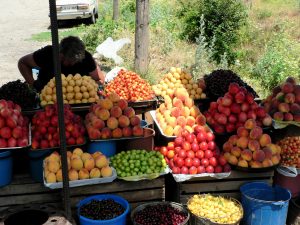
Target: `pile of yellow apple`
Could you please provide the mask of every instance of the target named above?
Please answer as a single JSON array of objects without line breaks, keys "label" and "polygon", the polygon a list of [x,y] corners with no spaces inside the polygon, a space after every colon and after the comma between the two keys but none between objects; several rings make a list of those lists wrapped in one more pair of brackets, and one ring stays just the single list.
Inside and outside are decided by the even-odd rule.
[{"label": "pile of yellow apple", "polygon": [[[61,76],[62,80],[62,90],[63,94],[64,104],[72,104],[87,103],[91,103],[95,102],[100,98],[97,94],[98,84],[89,76],[82,76],[79,74],[74,75],[70,74],[66,77],[63,73]],[[49,104],[54,104],[56,101],[56,94],[55,77],[53,77],[42,90],[40,94],[41,105],[42,107]]]},{"label": "pile of yellow apple", "polygon": [[178,88],[185,88],[192,99],[201,99],[206,98],[206,94],[203,91],[201,87],[200,88],[197,82],[196,82],[192,79],[192,75],[184,71],[183,69],[179,68],[172,67],[169,73],[165,74],[161,81],[157,85],[153,85],[152,88],[156,96],[161,96],[163,97],[168,96],[173,97],[175,89]]},{"label": "pile of yellow apple", "polygon": [[[76,148],[73,152],[67,151],[68,171],[68,176],[70,181],[78,180],[89,179],[104,177],[111,177],[113,173],[112,169],[109,165],[109,161],[105,155],[100,152],[96,152],[91,154],[84,152],[80,148]],[[44,161],[44,176],[47,183],[51,183],[62,182],[63,178],[62,176],[61,157],[58,152],[53,152],[50,156],[46,157]]]}]

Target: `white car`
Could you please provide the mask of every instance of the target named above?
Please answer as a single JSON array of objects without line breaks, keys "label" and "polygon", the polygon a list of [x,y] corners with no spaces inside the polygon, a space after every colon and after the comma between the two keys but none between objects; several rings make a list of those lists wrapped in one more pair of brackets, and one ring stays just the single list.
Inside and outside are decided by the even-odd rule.
[{"label": "white car", "polygon": [[58,21],[63,20],[84,19],[88,19],[90,23],[95,23],[97,18],[98,18],[98,0],[56,0],[57,19]]}]

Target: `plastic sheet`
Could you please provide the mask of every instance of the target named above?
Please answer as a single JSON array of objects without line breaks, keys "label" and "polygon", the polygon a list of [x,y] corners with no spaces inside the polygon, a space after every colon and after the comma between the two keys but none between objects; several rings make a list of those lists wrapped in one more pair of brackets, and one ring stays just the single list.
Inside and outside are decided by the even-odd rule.
[{"label": "plastic sheet", "polygon": [[193,178],[210,177],[212,177],[218,179],[223,179],[230,176],[231,172],[227,172],[229,173],[205,173],[192,175],[184,174],[172,174],[173,177],[176,182],[183,182],[189,180]]}]

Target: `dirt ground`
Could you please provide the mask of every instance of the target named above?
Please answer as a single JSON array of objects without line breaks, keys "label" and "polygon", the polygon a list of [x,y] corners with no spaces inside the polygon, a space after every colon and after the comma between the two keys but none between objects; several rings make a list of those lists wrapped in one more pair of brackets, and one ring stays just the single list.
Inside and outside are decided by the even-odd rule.
[{"label": "dirt ground", "polygon": [[[19,79],[23,79],[17,67],[17,63],[19,58],[40,48],[48,43],[37,42],[30,40],[32,34],[43,32],[48,30],[50,24],[50,20],[48,16],[49,12],[49,1],[45,0],[14,0],[12,1],[5,1],[5,4],[0,9],[0,85],[2,85],[7,82]],[[2,1],[4,4],[4,0],[0,0]]]}]

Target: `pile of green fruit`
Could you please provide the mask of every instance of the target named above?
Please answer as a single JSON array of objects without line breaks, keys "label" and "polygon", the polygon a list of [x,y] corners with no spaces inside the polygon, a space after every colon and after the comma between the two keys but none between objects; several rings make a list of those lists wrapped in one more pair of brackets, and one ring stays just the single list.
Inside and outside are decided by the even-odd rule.
[{"label": "pile of green fruit", "polygon": [[137,176],[146,174],[161,173],[165,171],[167,164],[165,160],[163,155],[159,152],[155,151],[137,150],[132,150],[128,151],[123,151],[114,156],[110,158],[111,164],[116,170],[119,177],[124,177]]}]

